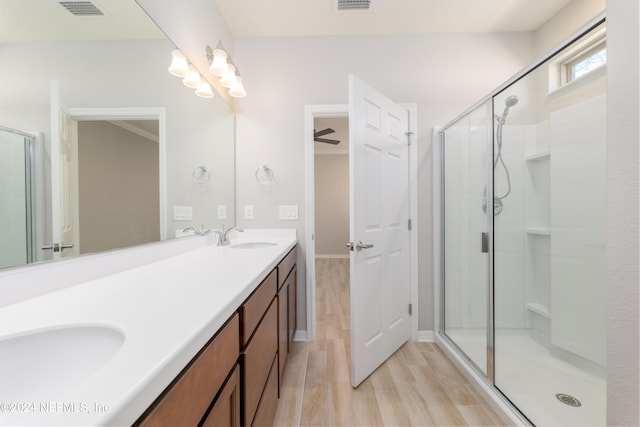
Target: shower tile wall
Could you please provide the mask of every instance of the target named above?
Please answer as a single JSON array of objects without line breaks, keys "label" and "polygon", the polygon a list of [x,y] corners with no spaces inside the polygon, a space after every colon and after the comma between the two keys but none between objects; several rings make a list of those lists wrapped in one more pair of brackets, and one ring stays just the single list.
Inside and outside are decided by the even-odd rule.
[{"label": "shower tile wall", "polygon": [[[502,157],[508,169],[511,183],[511,192],[503,201],[503,210],[494,219],[494,237],[495,257],[501,261],[495,265],[495,284],[494,293],[501,295],[501,304],[495,304],[495,328],[516,328],[520,329],[525,327],[525,274],[524,255],[525,249],[523,216],[525,209],[524,196],[523,173],[524,126],[516,126],[504,125],[503,130],[503,136]],[[496,170],[494,181],[496,196],[503,196],[507,190],[507,182],[503,167],[499,166]]]},{"label": "shower tile wall", "polygon": [[602,308],[606,297],[604,284],[606,280],[605,273],[606,199],[606,98],[602,96],[553,113],[550,118],[551,156],[550,180],[551,186],[551,341],[553,345],[563,348],[602,366],[606,364],[606,311]]}]

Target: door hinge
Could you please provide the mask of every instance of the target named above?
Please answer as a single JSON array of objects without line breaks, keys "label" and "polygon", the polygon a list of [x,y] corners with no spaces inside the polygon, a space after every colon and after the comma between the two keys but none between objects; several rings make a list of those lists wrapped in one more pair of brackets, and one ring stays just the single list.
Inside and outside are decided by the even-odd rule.
[{"label": "door hinge", "polygon": [[412,313],[412,304],[409,304],[408,309],[408,313],[411,317]]},{"label": "door hinge", "polygon": [[413,135],[413,132],[409,131],[407,132],[405,132],[405,134],[407,137],[407,144],[410,145],[411,145],[411,135]]},{"label": "door hinge", "polygon": [[410,219],[408,219],[408,230],[412,230],[412,220]]}]

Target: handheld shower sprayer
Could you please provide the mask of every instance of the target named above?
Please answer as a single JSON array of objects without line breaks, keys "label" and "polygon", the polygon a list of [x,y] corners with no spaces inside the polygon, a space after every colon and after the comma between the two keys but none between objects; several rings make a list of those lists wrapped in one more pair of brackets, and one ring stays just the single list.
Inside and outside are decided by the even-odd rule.
[{"label": "handheld shower sprayer", "polygon": [[[510,194],[511,190],[511,184],[509,171],[502,157],[503,127],[506,122],[506,118],[511,107],[515,106],[519,100],[517,96],[511,95],[505,99],[505,108],[501,116],[496,115],[495,118],[497,121],[496,137],[497,153],[493,165],[494,175],[499,162],[502,166],[506,175],[507,187],[507,191],[501,197],[494,193],[494,201],[493,205],[494,209],[494,216],[500,214],[503,208],[503,204],[502,200]],[[487,209],[487,189],[485,185],[484,196],[482,206],[484,212],[486,213]]]}]

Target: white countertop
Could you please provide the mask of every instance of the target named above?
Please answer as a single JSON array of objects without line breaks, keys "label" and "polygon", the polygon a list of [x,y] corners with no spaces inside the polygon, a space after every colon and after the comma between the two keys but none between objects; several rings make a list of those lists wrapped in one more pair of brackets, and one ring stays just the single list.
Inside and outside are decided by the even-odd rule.
[{"label": "white countertop", "polygon": [[[116,354],[90,376],[71,387],[63,387],[53,396],[39,394],[39,384],[29,385],[27,392],[15,397],[10,390],[3,389],[0,377],[0,425],[130,425],[136,420],[236,310],[239,306],[296,243],[295,230],[246,230],[232,244],[243,241],[270,241],[277,245],[252,249],[210,246],[141,266],[0,308],[0,344],[8,338],[43,330],[72,326],[106,326],[119,331],[125,336],[124,342]],[[12,360],[4,360],[0,351],[0,364],[11,364]]]}]

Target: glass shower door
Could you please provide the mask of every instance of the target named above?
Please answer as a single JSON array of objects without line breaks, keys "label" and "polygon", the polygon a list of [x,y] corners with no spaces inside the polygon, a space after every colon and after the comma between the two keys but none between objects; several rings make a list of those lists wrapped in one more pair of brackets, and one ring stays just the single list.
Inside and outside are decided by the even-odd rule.
[{"label": "glass shower door", "polygon": [[0,268],[19,266],[32,262],[32,241],[31,207],[30,156],[29,150],[32,138],[21,133],[10,129],[0,128],[0,220],[3,226],[0,232],[0,241],[4,244],[0,245]]},{"label": "glass shower door", "polygon": [[492,361],[488,354],[490,329],[488,324],[489,266],[488,240],[491,216],[486,213],[487,201],[492,197],[489,172],[492,142],[492,107],[490,99],[443,131],[444,190],[443,197],[444,210],[447,214],[444,218],[444,248],[443,331],[448,337],[486,376],[489,372],[488,361]]},{"label": "glass shower door", "polygon": [[585,80],[572,82],[556,93],[548,93],[549,69],[568,54],[561,53],[558,60],[554,59],[531,72],[495,96],[494,192],[502,207],[494,216],[494,263],[495,385],[534,424],[540,426],[606,426],[606,199],[606,76],[602,70]]}]

